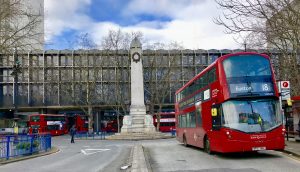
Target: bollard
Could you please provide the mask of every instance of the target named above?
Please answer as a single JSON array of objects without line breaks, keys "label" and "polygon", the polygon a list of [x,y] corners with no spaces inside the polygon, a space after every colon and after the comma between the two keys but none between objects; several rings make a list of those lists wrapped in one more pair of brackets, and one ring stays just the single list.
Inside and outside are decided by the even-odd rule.
[{"label": "bollard", "polygon": [[7,147],[6,158],[8,161],[10,154],[9,155],[10,151],[10,149],[9,151],[10,147],[9,144],[10,146],[10,136],[6,136],[7,140]]},{"label": "bollard", "polygon": [[32,134],[30,142],[30,154],[34,153],[33,152],[33,144],[34,136]]}]

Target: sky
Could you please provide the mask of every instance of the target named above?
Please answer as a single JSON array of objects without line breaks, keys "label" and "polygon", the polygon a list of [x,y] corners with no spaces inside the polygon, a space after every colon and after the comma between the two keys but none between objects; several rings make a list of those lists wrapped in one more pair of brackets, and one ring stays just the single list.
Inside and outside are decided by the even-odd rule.
[{"label": "sky", "polygon": [[217,6],[214,0],[45,0],[45,33],[46,49],[72,49],[74,40],[80,35],[84,34],[88,34],[95,43],[100,46],[102,38],[107,35],[109,30],[120,30],[124,32],[143,32],[143,41],[150,44],[158,42],[166,44],[176,41],[187,49],[231,49],[242,48],[239,44],[235,42],[232,35],[228,35],[224,33],[224,27],[216,25],[213,21],[214,18],[219,16],[222,12]]}]

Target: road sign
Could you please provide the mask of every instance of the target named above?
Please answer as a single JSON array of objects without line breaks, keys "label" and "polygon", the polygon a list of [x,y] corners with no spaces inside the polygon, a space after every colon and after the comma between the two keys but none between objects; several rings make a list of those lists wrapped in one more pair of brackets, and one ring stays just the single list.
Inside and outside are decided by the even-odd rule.
[{"label": "road sign", "polygon": [[288,81],[280,81],[281,87],[281,89],[290,89],[290,82]]},{"label": "road sign", "polygon": [[287,100],[291,98],[290,93],[290,81],[281,81],[278,83],[279,89],[280,94],[281,92],[281,99],[283,100]]}]

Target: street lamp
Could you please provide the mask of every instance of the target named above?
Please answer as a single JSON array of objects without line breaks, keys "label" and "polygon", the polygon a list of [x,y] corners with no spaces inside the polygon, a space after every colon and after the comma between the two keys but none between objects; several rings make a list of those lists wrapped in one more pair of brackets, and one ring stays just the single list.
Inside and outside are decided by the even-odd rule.
[{"label": "street lamp", "polygon": [[14,114],[14,118],[18,118],[17,117],[16,113],[18,112],[18,74],[22,73],[21,70],[21,62],[18,60],[17,49],[15,48],[13,56],[14,60],[14,64],[12,70],[11,77],[12,75],[14,79],[13,90],[14,91],[13,98]]}]

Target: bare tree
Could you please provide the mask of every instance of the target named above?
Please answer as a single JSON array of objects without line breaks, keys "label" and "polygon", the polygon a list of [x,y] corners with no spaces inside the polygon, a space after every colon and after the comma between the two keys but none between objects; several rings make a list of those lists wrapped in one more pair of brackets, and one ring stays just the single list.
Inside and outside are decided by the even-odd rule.
[{"label": "bare tree", "polygon": [[107,35],[103,38],[102,47],[110,57],[107,59],[110,65],[114,66],[114,72],[109,74],[111,78],[110,77],[108,84],[108,88],[104,92],[108,98],[111,98],[115,105],[111,107],[116,112],[118,125],[118,132],[120,132],[120,128],[121,124],[120,120],[120,116],[126,114],[128,109],[127,109],[130,99],[130,84],[129,80],[130,76],[130,64],[129,51],[131,42],[135,37],[142,38],[142,32],[135,32],[129,33],[123,32],[119,29],[117,30],[110,30]]},{"label": "bare tree", "polygon": [[[87,32],[86,34],[81,34],[77,36],[72,46],[81,49],[71,52],[73,53],[68,55],[73,57],[72,62],[73,64],[71,65],[73,69],[63,68],[61,70],[57,71],[58,77],[53,79],[58,82],[57,86],[59,87],[61,100],[62,100],[61,104],[65,102],[68,104],[73,104],[77,106],[88,116],[89,122],[89,132],[93,132],[93,123],[94,123],[92,107],[97,103],[99,103],[99,98],[102,96],[99,90],[101,78],[101,67],[104,60],[102,57],[96,59],[96,56],[101,56],[100,52],[93,49],[97,46],[93,41]],[[56,75],[50,74],[49,78],[54,77]],[[59,65],[65,65],[64,63]]]},{"label": "bare tree", "polygon": [[278,60],[279,74],[279,80],[290,80],[292,84],[292,95],[300,95],[300,87],[297,86],[300,80],[300,66],[299,68],[300,61],[299,57],[300,43],[300,2],[295,0],[215,0],[220,8],[224,10],[223,15],[214,20],[216,24],[224,26],[226,33],[239,35],[242,39],[242,43],[254,48],[260,47],[274,48],[278,49],[280,56]]},{"label": "bare tree", "polygon": [[0,53],[11,53],[14,48],[16,48],[19,50],[23,50],[34,49],[36,46],[36,44],[43,45],[43,40],[41,40],[41,36],[43,36],[43,32],[40,31],[36,28],[42,27],[41,25],[43,21],[43,12],[39,11],[33,10],[25,5],[23,0],[0,0],[1,5],[0,8]]},{"label": "bare tree", "polygon": [[175,90],[179,88],[178,84],[178,76],[182,76],[181,66],[179,65],[181,61],[181,54],[182,46],[175,42],[166,45],[162,43],[156,43],[152,45],[153,56],[147,58],[147,62],[145,62],[145,70],[144,74],[145,82],[145,86],[147,102],[149,102],[149,113],[154,116],[154,109],[156,109],[157,124],[156,129],[159,130],[160,124],[160,117],[161,119],[160,113],[163,109],[163,105],[167,102],[172,102],[172,96],[170,95],[175,95]]}]

